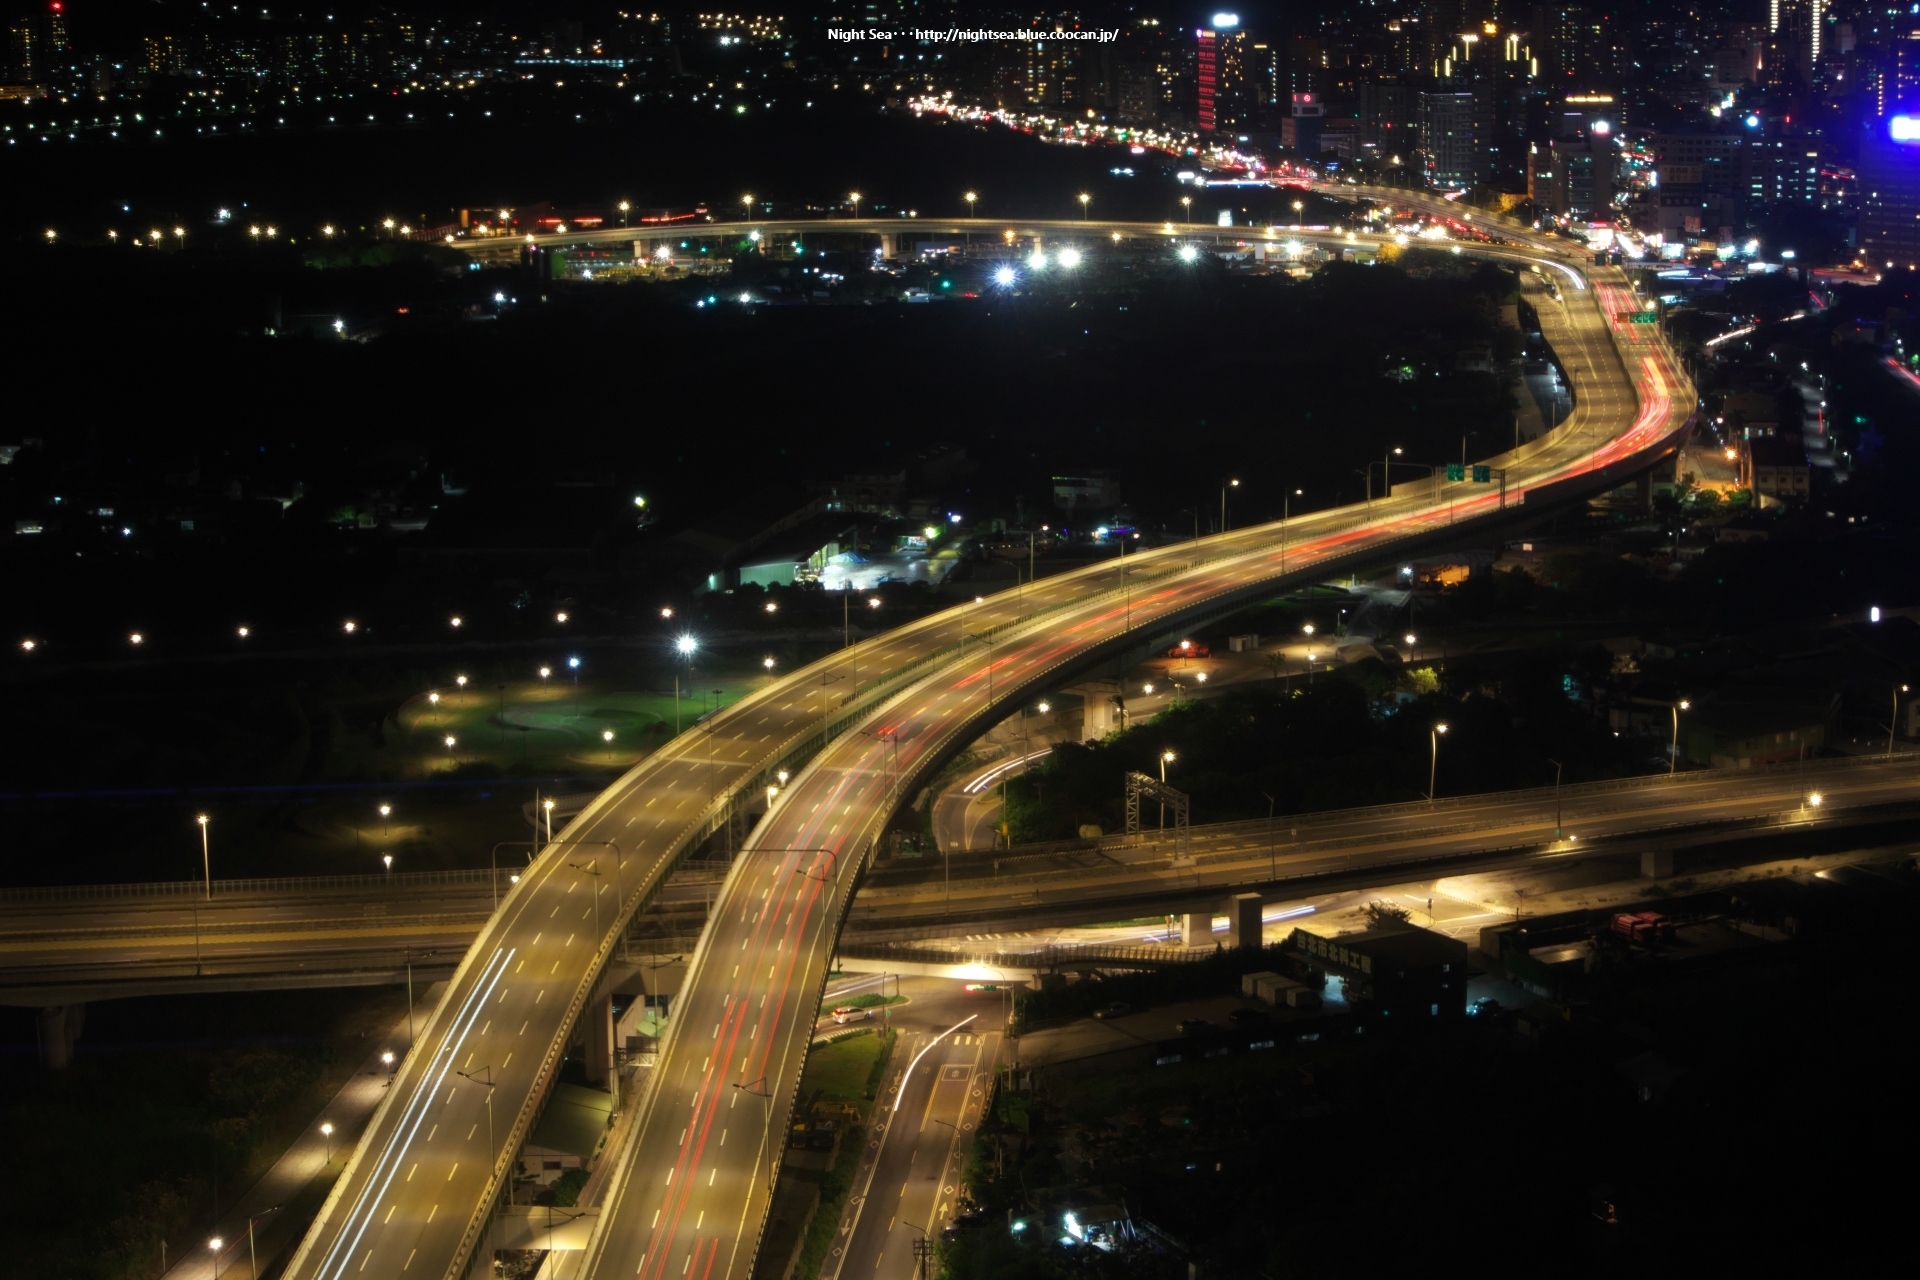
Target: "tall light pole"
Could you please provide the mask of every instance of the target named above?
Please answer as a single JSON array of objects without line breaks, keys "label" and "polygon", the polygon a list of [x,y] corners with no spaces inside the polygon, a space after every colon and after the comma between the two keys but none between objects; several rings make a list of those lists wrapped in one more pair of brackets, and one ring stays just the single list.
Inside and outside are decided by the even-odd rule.
[{"label": "tall light pole", "polygon": [[257,1220],[278,1211],[280,1207],[276,1205],[249,1216],[247,1226],[250,1267],[250,1280],[258,1280],[259,1275],[254,1237],[254,1225]]},{"label": "tall light pole", "polygon": [[858,220],[858,207],[860,202],[863,197],[858,191],[850,192],[849,200],[853,207],[853,219]]},{"label": "tall light pole", "polygon": [[1082,205],[1083,213],[1083,221],[1089,220],[1090,215],[1089,206],[1091,197],[1090,194],[1082,192],[1077,198]]},{"label": "tall light pole", "polygon": [[1191,206],[1192,200],[1190,196],[1182,196],[1180,201],[1184,209],[1183,219],[1186,225],[1191,225]]},{"label": "tall light pole", "polygon": [[1555,836],[1557,840],[1562,834],[1562,815],[1560,799],[1560,788],[1563,768],[1561,762],[1548,757],[1548,762],[1554,764],[1556,769],[1556,777],[1554,794],[1555,800]]},{"label": "tall light pole", "polygon": [[1229,479],[1223,483],[1221,491],[1221,512],[1220,531],[1223,533],[1227,531],[1227,493],[1230,488],[1239,487],[1240,483],[1239,479]]},{"label": "tall light pole", "polygon": [[630,202],[622,200],[617,207],[621,215],[621,225],[625,228],[628,224],[628,217],[631,207]]},{"label": "tall light pole", "polygon": [[208,1244],[212,1257],[212,1274],[214,1280],[218,1280],[220,1267],[220,1253],[225,1243],[222,1237],[216,1236],[209,1239]]},{"label": "tall light pole", "polygon": [[1292,201],[1292,207],[1296,213],[1296,229],[1299,230],[1303,227],[1303,202],[1299,200]]},{"label": "tall light pole", "polygon": [[207,899],[211,899],[210,859],[208,829],[209,816],[203,813],[197,816],[196,821],[202,834],[203,854],[203,869],[206,887],[205,895]]},{"label": "tall light pole", "polygon": [[1443,722],[1430,726],[1430,777],[1427,798],[1431,805],[1435,797],[1435,781],[1437,774],[1437,744],[1439,736],[1444,735],[1450,726]]},{"label": "tall light pole", "polygon": [[[1177,757],[1171,749],[1164,749],[1159,756],[1160,781],[1164,785],[1166,781],[1166,765]],[[1159,806],[1159,827],[1164,833],[1165,803],[1163,798]]]},{"label": "tall light pole", "polygon": [[329,1168],[331,1164],[331,1137],[334,1131],[334,1125],[329,1121],[321,1124],[319,1128],[326,1145],[326,1163]]},{"label": "tall light pole", "polygon": [[1285,573],[1285,566],[1287,523],[1290,518],[1290,496],[1303,496],[1303,490],[1297,488],[1289,492],[1283,493],[1283,515],[1282,528],[1280,532],[1280,572]]},{"label": "tall light pole", "polygon": [[1894,753],[1894,743],[1898,720],[1900,700],[1898,695],[1909,691],[1909,685],[1901,684],[1892,694],[1892,718],[1889,725],[1888,750],[1889,757]]},{"label": "tall light pole", "polygon": [[977,199],[977,193],[970,190],[963,197],[969,208],[969,219],[975,217],[975,210]]},{"label": "tall light pole", "polygon": [[743,195],[741,199],[743,206],[743,220],[750,220],[754,197],[749,193]]},{"label": "tall light pole", "polygon": [[1677,769],[1678,747],[1678,718],[1679,712],[1690,708],[1690,701],[1682,699],[1670,707],[1673,728],[1672,745],[1670,750],[1669,773],[1670,777],[1674,775]]}]

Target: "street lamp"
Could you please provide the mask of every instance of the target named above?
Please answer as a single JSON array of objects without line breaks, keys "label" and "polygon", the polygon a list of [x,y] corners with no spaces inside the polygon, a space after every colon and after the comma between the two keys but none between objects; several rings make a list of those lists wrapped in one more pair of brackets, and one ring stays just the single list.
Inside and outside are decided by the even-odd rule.
[{"label": "street lamp", "polygon": [[1089,206],[1091,198],[1090,193],[1082,193],[1077,197],[1083,208],[1083,220],[1087,220],[1089,216]]},{"label": "street lamp", "polygon": [[969,207],[969,218],[975,217],[975,208],[977,200],[977,193],[971,191],[967,191],[963,198]]},{"label": "street lamp", "polygon": [[1187,225],[1191,225],[1191,206],[1192,200],[1190,196],[1182,196],[1180,201],[1183,206],[1184,212],[1184,220]]},{"label": "street lamp", "polygon": [[754,198],[750,193],[742,195],[743,213],[743,219],[750,218]]},{"label": "street lamp", "polygon": [[619,202],[617,207],[621,215],[623,228],[628,225],[628,215],[631,207],[630,202],[624,200]]},{"label": "street lamp", "polygon": [[1299,200],[1292,201],[1292,207],[1296,213],[1296,230],[1300,229],[1303,222],[1303,202]]},{"label": "street lamp", "polygon": [[206,889],[206,897],[210,900],[211,894],[209,839],[208,834],[209,816],[203,813],[197,816],[196,821],[201,830],[203,847],[203,871],[205,875]]},{"label": "street lamp", "polygon": [[1435,781],[1437,773],[1437,744],[1439,736],[1444,735],[1448,730],[1449,726],[1444,722],[1435,724],[1430,727],[1430,746],[1431,750],[1430,765],[1430,778],[1427,798],[1430,804],[1434,801],[1435,794]]},{"label": "street lamp", "polygon": [[1220,531],[1224,533],[1227,529],[1227,493],[1230,488],[1239,487],[1240,483],[1239,479],[1229,479],[1223,483],[1221,494],[1221,514]]},{"label": "street lamp", "polygon": [[388,834],[388,822],[391,812],[391,805],[384,803],[380,805],[378,810],[383,820],[383,840],[387,838]]},{"label": "street lamp", "polygon": [[850,193],[849,200],[853,207],[853,216],[857,221],[858,215],[858,207],[862,197],[861,193],[855,191]]},{"label": "street lamp", "polygon": [[1690,708],[1690,702],[1685,699],[1681,699],[1670,708],[1672,719],[1672,745],[1670,750],[1669,777],[1673,776],[1677,769],[1678,747],[1678,716],[1679,712]]},{"label": "street lamp", "polygon": [[219,1255],[225,1243],[222,1237],[216,1236],[208,1240],[208,1246],[213,1256],[213,1266],[212,1275],[218,1280],[219,1272]]},{"label": "street lamp", "polygon": [[329,1121],[321,1124],[319,1129],[326,1143],[326,1162],[329,1167],[331,1163],[331,1137],[334,1131],[334,1125]]},{"label": "street lamp", "polygon": [[390,876],[393,859],[392,854],[383,854],[382,859],[385,870]]}]

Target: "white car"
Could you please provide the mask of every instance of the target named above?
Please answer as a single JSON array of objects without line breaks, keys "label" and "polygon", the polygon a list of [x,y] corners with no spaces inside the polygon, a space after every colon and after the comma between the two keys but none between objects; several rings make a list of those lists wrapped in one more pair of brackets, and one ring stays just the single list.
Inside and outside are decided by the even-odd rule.
[{"label": "white car", "polygon": [[841,1024],[870,1019],[872,1015],[872,1009],[861,1007],[841,1006],[832,1010],[831,1015],[835,1023]]}]

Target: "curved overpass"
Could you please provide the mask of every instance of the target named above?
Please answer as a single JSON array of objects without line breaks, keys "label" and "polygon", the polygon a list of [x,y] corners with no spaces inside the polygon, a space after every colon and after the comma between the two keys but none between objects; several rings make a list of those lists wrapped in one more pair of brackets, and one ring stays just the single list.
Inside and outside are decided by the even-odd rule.
[{"label": "curved overpass", "polygon": [[[483,1248],[492,1210],[521,1142],[553,1086],[565,1043],[617,943],[621,922],[654,893],[676,860],[784,767],[799,771],[746,844],[718,898],[627,1145],[619,1152],[586,1267],[600,1275],[744,1277],[751,1268],[828,958],[865,858],[904,794],[977,731],[1037,690],[1165,631],[1235,607],[1291,579],[1311,580],[1449,534],[1448,524],[1496,516],[1500,495],[1419,482],[1367,507],[1331,510],[1100,564],[954,608],[844,650],[787,677],[670,742],[597,799],[528,870],[474,943],[285,1274],[294,1278],[460,1274]],[[1621,466],[1673,444],[1693,401],[1662,347],[1616,341],[1583,281],[1552,336],[1580,395],[1573,418],[1550,434],[1492,462],[1506,468],[1505,500],[1617,484]],[[1166,235],[1163,224],[977,222],[975,229],[1029,234]],[[799,225],[822,230],[925,231],[969,222],[870,220]],[[1176,235],[1247,240],[1248,229],[1185,228]],[[1468,251],[1511,260],[1532,254],[1478,245]],[[634,230],[588,232],[588,236],[632,239]]]}]

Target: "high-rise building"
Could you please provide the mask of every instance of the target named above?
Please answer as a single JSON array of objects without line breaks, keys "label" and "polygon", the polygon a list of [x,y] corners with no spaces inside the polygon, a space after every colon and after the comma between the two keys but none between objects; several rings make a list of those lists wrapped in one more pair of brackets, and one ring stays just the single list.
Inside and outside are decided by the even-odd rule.
[{"label": "high-rise building", "polygon": [[1219,57],[1217,33],[1209,28],[1196,31],[1197,43],[1196,76],[1196,116],[1200,131],[1209,133],[1216,130],[1219,86]]},{"label": "high-rise building", "polygon": [[1361,142],[1375,144],[1384,156],[1410,154],[1417,146],[1417,98],[1414,90],[1403,82],[1395,81],[1363,81],[1359,87],[1358,102]]},{"label": "high-rise building", "polygon": [[1897,114],[1876,122],[1861,148],[1858,167],[1860,212],[1859,231],[1862,254],[1868,266],[1878,271],[1920,269],[1920,114]]},{"label": "high-rise building", "polygon": [[[1249,74],[1257,71],[1254,44],[1245,30],[1238,28],[1236,18],[1234,26],[1220,20],[1215,27],[1195,30],[1195,73],[1194,102],[1197,125],[1204,132],[1243,127],[1251,123],[1258,113],[1258,85]],[[1215,15],[1224,20],[1232,15]]]},{"label": "high-rise building", "polygon": [[1426,185],[1436,188],[1453,189],[1471,187],[1477,180],[1476,168],[1477,152],[1474,130],[1474,95],[1470,92],[1421,92],[1418,98],[1418,137]]}]

